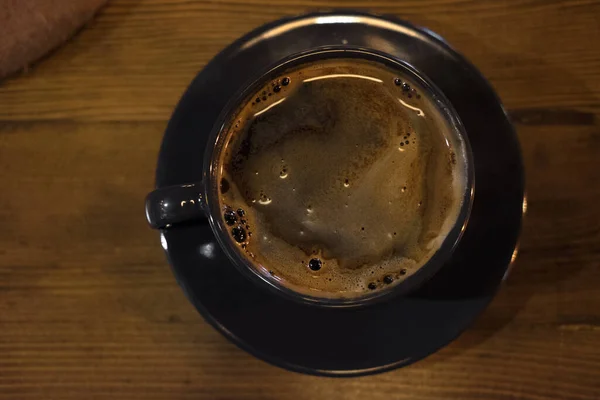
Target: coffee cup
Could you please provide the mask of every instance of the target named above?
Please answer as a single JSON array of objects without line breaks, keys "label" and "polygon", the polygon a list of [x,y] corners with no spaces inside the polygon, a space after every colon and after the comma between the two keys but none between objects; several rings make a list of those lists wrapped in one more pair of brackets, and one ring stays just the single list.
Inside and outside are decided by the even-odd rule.
[{"label": "coffee cup", "polygon": [[407,63],[380,52],[346,46],[318,49],[287,57],[243,87],[224,109],[214,126],[204,157],[203,181],[159,188],[149,194],[146,200],[146,216],[152,228],[167,229],[180,224],[209,223],[219,245],[238,270],[257,285],[299,302],[326,307],[362,306],[394,296],[409,293],[436,273],[451,256],[468,222],[474,191],[473,159],[467,136],[457,114],[442,92],[422,73]]}]

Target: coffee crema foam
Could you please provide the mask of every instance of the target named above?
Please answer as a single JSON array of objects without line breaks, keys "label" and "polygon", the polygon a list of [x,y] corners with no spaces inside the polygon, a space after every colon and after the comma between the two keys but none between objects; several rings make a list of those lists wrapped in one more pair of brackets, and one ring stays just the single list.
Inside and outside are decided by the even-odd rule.
[{"label": "coffee crema foam", "polygon": [[394,285],[416,272],[435,254],[456,222],[462,206],[466,182],[465,145],[442,115],[435,101],[419,83],[382,64],[361,59],[341,58],[303,64],[270,81],[242,105],[225,128],[224,147],[215,165],[220,183],[219,197],[223,220],[242,253],[259,273],[294,291],[322,298],[351,298]]}]

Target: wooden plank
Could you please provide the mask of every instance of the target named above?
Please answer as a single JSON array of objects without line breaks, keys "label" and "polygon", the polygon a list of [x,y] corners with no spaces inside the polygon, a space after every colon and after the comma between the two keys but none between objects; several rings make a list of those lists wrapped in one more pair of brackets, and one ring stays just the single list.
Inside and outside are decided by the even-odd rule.
[{"label": "wooden plank", "polygon": [[[201,2],[154,0],[144,2],[115,0],[78,36],[23,76],[3,82],[0,88],[0,120],[63,119],[108,120],[166,120],[187,84],[210,58],[236,38],[255,27],[281,16],[330,7],[328,2],[310,0],[281,2],[277,5],[256,1]],[[600,90],[600,53],[592,38],[600,36],[600,4],[596,1],[506,1],[502,2],[440,1],[377,2],[367,6],[375,12],[397,15],[437,31],[475,63],[492,82],[509,108],[538,107],[578,107],[597,111],[599,104],[597,94]],[[359,7],[368,5],[354,2],[339,2],[338,7]]]}]

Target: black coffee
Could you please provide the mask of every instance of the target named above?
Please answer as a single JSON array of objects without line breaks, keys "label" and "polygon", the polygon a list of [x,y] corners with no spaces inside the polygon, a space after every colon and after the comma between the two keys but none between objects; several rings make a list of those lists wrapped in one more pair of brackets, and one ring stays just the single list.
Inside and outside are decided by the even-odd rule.
[{"label": "black coffee", "polygon": [[223,220],[242,253],[260,273],[273,278],[292,290],[318,297],[351,298],[398,283],[422,267],[438,249],[456,222],[462,203],[466,182],[464,145],[439,110],[435,100],[414,80],[376,62],[349,58],[320,61],[293,68],[265,85],[242,105],[226,128],[226,144],[219,158],[220,198]]}]

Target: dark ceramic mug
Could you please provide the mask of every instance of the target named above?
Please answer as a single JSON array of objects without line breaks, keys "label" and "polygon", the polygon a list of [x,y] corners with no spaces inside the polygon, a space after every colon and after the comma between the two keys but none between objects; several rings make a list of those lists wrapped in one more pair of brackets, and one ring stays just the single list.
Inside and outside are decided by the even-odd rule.
[{"label": "dark ceramic mug", "polygon": [[[468,221],[474,194],[474,176],[472,155],[467,136],[456,112],[442,92],[424,75],[408,64],[389,55],[363,48],[338,47],[321,48],[288,57],[239,90],[237,95],[229,102],[214,125],[204,157],[203,181],[160,188],[150,193],[146,200],[146,216],[152,228],[167,229],[174,225],[208,220],[214,234],[223,251],[237,268],[256,283],[297,301],[322,306],[356,306],[369,304],[392,295],[405,294],[417,287],[434,274],[449,258],[458,243]],[[219,155],[223,146],[232,115],[241,105],[244,100],[267,82],[278,76],[285,70],[297,65],[317,60],[337,58],[337,57],[367,59],[384,64],[420,83],[427,92],[458,139],[459,148],[455,149],[466,161],[466,183],[460,212],[455,224],[438,250],[418,271],[395,286],[354,298],[321,298],[295,292],[283,286],[269,275],[264,275],[257,271],[243,255],[228,233],[227,228],[220,217],[221,213],[218,196],[219,185],[217,173]]]}]

